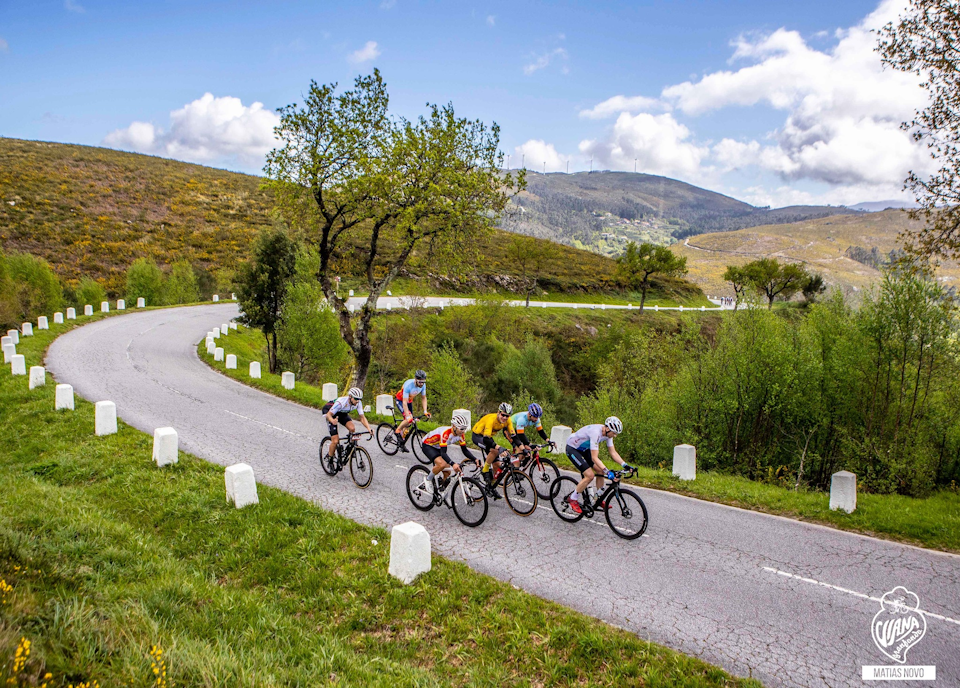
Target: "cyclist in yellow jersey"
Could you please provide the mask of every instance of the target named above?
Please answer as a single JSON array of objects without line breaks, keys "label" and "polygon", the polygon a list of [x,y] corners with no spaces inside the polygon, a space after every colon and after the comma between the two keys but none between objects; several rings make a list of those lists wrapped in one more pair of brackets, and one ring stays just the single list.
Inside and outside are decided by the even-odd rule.
[{"label": "cyclist in yellow jersey", "polygon": [[[498,432],[503,431],[508,441],[512,442],[512,433],[510,427],[510,415],[513,409],[509,403],[504,402],[499,405],[497,413],[488,414],[482,417],[474,426],[472,430],[472,440],[475,445],[487,453],[482,470],[484,479],[488,486],[492,483],[491,466],[499,467],[499,461],[496,460],[501,450],[492,437]],[[492,496],[496,499],[500,498],[496,492],[491,490]]]}]

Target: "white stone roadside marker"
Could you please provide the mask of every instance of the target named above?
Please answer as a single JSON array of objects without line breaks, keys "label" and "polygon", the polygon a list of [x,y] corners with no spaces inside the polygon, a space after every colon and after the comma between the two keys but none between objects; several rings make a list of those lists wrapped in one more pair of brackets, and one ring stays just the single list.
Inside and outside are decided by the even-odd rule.
[{"label": "white stone roadside marker", "polygon": [[207,354],[211,355],[215,354],[216,346],[214,341],[211,337],[206,340],[206,348]]},{"label": "white stone roadside marker", "polygon": [[295,376],[293,372],[286,371],[282,373],[282,385],[285,389],[292,390],[295,388]]},{"label": "white stone roadside marker", "polygon": [[376,411],[377,415],[386,416],[391,415],[391,411],[394,397],[389,394],[376,395]]},{"label": "white stone roadside marker", "polygon": [[221,347],[216,347],[214,353],[214,360],[219,362],[224,360],[224,349]]},{"label": "white stone roadside marker", "polygon": [[116,305],[117,310],[124,310],[126,309],[125,300],[121,299],[117,301],[117,307]]},{"label": "white stone roadside marker", "polygon": [[38,316],[37,330],[48,330],[49,328],[48,318],[45,316]]},{"label": "white stone roadside marker", "polygon": [[322,401],[332,401],[338,398],[338,391],[336,383],[325,383],[322,387]]},{"label": "white stone roadside marker", "polygon": [[851,514],[856,508],[857,495],[856,490],[856,474],[846,471],[840,471],[832,475],[829,506],[830,510],[840,510]]},{"label": "white stone roadside marker", "polygon": [[225,475],[226,498],[228,502],[233,501],[237,509],[250,505],[259,503],[255,478],[253,468],[243,462],[226,468]]},{"label": "white stone roadside marker", "polygon": [[137,299],[137,308],[144,308],[146,305],[145,298],[141,297]]},{"label": "white stone roadside marker", "polygon": [[111,401],[100,401],[95,403],[95,435],[100,436],[108,435],[117,433],[117,416],[115,403]]},{"label": "white stone roadside marker", "polygon": [[397,578],[405,584],[411,584],[419,574],[431,571],[431,544],[429,534],[423,526],[411,521],[393,527],[391,531],[390,561],[388,570],[389,574]]},{"label": "white stone roadside marker", "polygon": [[219,302],[219,295],[214,294],[212,298],[213,302]]},{"label": "white stone roadside marker", "polygon": [[93,314],[93,306],[91,305],[85,305],[84,308],[84,316],[92,316]]},{"label": "white stone roadside marker", "polygon": [[13,329],[8,330],[7,334],[11,339],[11,340],[14,345],[18,345],[20,340],[19,337],[19,330]]},{"label": "white stone roadside marker", "polygon": [[682,480],[690,481],[696,479],[696,450],[694,446],[685,444],[675,446],[674,450],[672,474]]},{"label": "white stone roadside marker", "polygon": [[235,321],[231,321],[229,324],[229,328],[232,330],[236,331],[238,329],[238,325]]},{"label": "white stone roadside marker", "polygon": [[261,366],[260,362],[256,361],[252,361],[249,366],[249,377],[257,379],[261,379]]},{"label": "white stone roadside marker", "polygon": [[153,461],[160,467],[178,462],[178,435],[175,429],[171,427],[156,428],[154,433],[153,456]]},{"label": "white stone roadside marker", "polygon": [[566,444],[572,432],[570,427],[562,425],[554,425],[551,430],[550,440],[554,443],[555,447],[554,453],[563,454],[565,451]]},{"label": "white stone roadside marker", "polygon": [[226,369],[237,369],[237,358],[235,354],[230,354],[226,356],[225,365]]},{"label": "white stone roadside marker", "polygon": [[76,319],[76,309],[72,307],[68,307],[66,313],[66,317],[69,321],[70,320]]},{"label": "white stone roadside marker", "polygon": [[15,376],[20,375],[26,375],[25,356],[16,353],[11,359],[11,374]]},{"label": "white stone roadside marker", "polygon": [[221,334],[225,336],[229,334],[229,326],[227,323],[223,323],[222,325],[221,323],[220,330]]},{"label": "white stone roadside marker", "polygon": [[70,410],[74,410],[74,394],[73,387],[68,384],[57,384],[55,390],[55,410],[60,410],[65,409]]},{"label": "white stone roadside marker", "polygon": [[45,369],[41,366],[31,366],[29,373],[29,389],[33,389],[45,385]]},{"label": "white stone roadside marker", "polygon": [[[466,417],[468,426],[472,427],[472,412],[468,409],[454,409],[452,414],[461,414]],[[445,423],[447,419],[443,419]]]},{"label": "white stone roadside marker", "polygon": [[213,330],[208,334],[211,336],[215,339],[218,339],[220,336],[220,332],[219,328]]},{"label": "white stone roadside marker", "polygon": [[22,334],[24,337],[29,336],[33,336],[33,327],[32,323],[27,322],[22,324],[21,329]]},{"label": "white stone roadside marker", "polygon": [[16,354],[16,347],[11,343],[2,343],[2,348],[4,360],[4,364],[11,363],[13,358]]},{"label": "white stone roadside marker", "polygon": [[102,301],[100,307],[100,311],[104,313],[105,313],[109,312],[110,308],[109,302],[105,301]]},{"label": "white stone roadside marker", "polygon": [[55,324],[63,324],[64,322],[64,316],[62,312],[58,312],[54,313],[53,318]]}]

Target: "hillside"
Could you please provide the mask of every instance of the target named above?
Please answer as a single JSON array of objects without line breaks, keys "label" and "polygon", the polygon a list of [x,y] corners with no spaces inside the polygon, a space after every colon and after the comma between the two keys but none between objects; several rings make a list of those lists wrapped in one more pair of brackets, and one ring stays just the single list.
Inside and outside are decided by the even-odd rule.
[{"label": "hillside", "polygon": [[794,206],[780,209],[758,208],[738,200],[679,181],[654,175],[617,172],[540,174],[527,170],[528,188],[514,200],[512,211],[504,219],[502,226],[507,230],[550,239],[610,256],[620,255],[628,241],[645,242],[668,245],[686,237],[707,232],[730,231],[761,225],[786,223],[838,214],[855,214],[856,211],[841,207],[819,206]]},{"label": "hillside", "polygon": [[[182,258],[208,271],[233,270],[246,255],[259,230],[271,225],[271,198],[257,177],[159,158],[94,147],[0,138],[0,247],[6,251],[22,251],[45,257],[69,285],[85,275],[98,279],[113,294],[122,290],[127,266],[139,257],[149,257],[163,266]],[[415,256],[408,275],[451,290],[508,286],[519,271],[507,251],[509,235],[497,229],[481,239],[475,249],[480,259],[470,264],[468,274],[452,277],[426,255]],[[543,282],[549,289],[559,291],[592,291],[609,289],[614,262],[604,257],[566,246],[557,246],[557,257],[547,270]]]},{"label": "hillside", "polygon": [[[730,232],[705,234],[689,237],[672,248],[677,253],[688,258],[689,278],[707,293],[733,295],[730,285],[722,280],[722,275],[728,265],[740,265],[762,257],[774,257],[784,261],[804,263],[812,270],[822,273],[828,284],[838,286],[848,292],[857,292],[877,281],[880,276],[879,267],[890,260],[890,253],[898,249],[897,237],[900,232],[916,227],[918,223],[909,219],[905,211],[893,209],[880,212],[839,215],[787,224],[762,226]],[[960,284],[960,269],[955,263],[947,263],[937,274],[948,284]]]}]

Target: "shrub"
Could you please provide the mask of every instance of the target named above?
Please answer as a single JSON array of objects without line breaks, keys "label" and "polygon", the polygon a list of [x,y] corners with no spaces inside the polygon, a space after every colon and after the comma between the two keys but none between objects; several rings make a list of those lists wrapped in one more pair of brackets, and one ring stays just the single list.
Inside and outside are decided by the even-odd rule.
[{"label": "shrub", "polygon": [[96,281],[87,277],[83,277],[75,290],[75,303],[79,308],[88,305],[94,306],[95,311],[99,308],[99,304],[107,299],[107,295],[105,289]]},{"label": "shrub", "polygon": [[49,264],[45,260],[26,253],[15,253],[1,259],[5,264],[7,297],[4,299],[7,303],[6,309],[12,310],[15,322],[31,320],[39,315],[51,313],[61,307],[63,302],[63,291],[60,283]]},{"label": "shrub", "polygon": [[165,300],[167,304],[181,304],[194,303],[199,300],[199,288],[197,278],[192,267],[189,262],[182,260],[174,263],[169,276],[166,281],[165,292]]},{"label": "shrub", "polygon": [[139,258],[128,268],[126,280],[126,299],[134,304],[138,298],[144,298],[147,305],[152,306],[164,305],[164,277],[162,272],[155,262],[145,258]]},{"label": "shrub", "polygon": [[480,395],[480,390],[461,361],[454,348],[449,345],[445,345],[434,351],[429,372],[428,385],[429,403],[433,413],[442,424],[447,424],[454,408],[466,408],[472,410],[475,418],[478,414]]}]

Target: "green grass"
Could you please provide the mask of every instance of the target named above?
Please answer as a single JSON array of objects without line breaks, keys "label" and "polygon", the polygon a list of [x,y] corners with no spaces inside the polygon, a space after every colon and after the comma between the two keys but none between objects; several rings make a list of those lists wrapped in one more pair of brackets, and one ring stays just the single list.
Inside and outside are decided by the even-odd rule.
[{"label": "green grass", "polygon": [[[669,467],[659,468],[639,467],[639,474],[629,482],[641,486],[668,491],[751,510],[774,514],[924,547],[960,553],[960,492],[943,490],[930,497],[921,499],[896,495],[858,494],[857,510],[851,514],[829,510],[829,494],[807,490],[795,491],[784,486],[753,481],[739,476],[700,470],[694,482],[682,481],[672,476]],[[218,371],[244,383],[304,405],[320,408],[323,404],[319,388],[298,381],[294,390],[283,389],[280,384],[280,375],[269,375],[263,362],[263,380],[250,380],[247,365],[250,360],[263,360],[263,341],[260,333],[240,326],[240,330],[218,340],[225,352],[238,354],[238,370],[226,370],[221,363],[215,363],[201,341],[198,351],[201,358]],[[566,457],[551,456],[563,468],[574,469]],[[424,421],[421,426],[428,429],[434,426]],[[507,446],[501,436],[501,445]]]},{"label": "green grass", "polygon": [[[387,576],[389,541],[385,530],[361,526],[280,491],[260,485],[260,505],[239,511],[225,504],[222,469],[181,452],[179,464],[159,470],[151,462],[151,437],[121,423],[116,436],[94,437],[92,405],[78,398],[74,412],[53,412],[54,382],[29,392],[26,378],[0,373],[0,577],[13,587],[0,605],[0,679],[7,679],[13,652],[22,636],[32,641],[31,655],[17,685],[37,685],[30,679],[51,672],[51,687],[96,680],[101,686],[154,684],[149,651],[160,646],[170,686],[381,685],[506,685],[757,686],[755,681],[734,679],[718,669],[523,592],[436,556],[433,570],[408,587]],[[74,325],[70,323],[22,340],[18,350],[35,366],[55,336]]]}]

